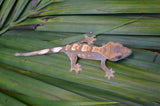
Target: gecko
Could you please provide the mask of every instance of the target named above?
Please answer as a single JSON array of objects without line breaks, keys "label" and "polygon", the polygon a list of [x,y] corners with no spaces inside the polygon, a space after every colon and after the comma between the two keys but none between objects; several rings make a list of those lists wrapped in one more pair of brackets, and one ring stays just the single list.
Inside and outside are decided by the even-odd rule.
[{"label": "gecko", "polygon": [[105,77],[109,77],[108,78],[109,81],[111,77],[114,77],[113,73],[115,73],[116,72],[111,69],[107,68],[106,64],[106,60],[113,61],[117,61],[125,58],[129,56],[132,52],[132,50],[126,47],[125,47],[120,43],[108,42],[110,43],[104,44],[100,47],[93,45],[93,43],[96,39],[96,36],[88,37],[87,34],[84,34],[85,39],[71,44],[66,45],[63,47],[56,47],[49,49],[44,49],[42,50],[25,53],[15,53],[15,56],[31,56],[47,54],[53,53],[57,53],[62,52],[66,54],[69,58],[71,62],[71,66],[70,71],[71,73],[74,69],[78,75],[79,71],[82,71],[81,65],[78,64],[77,61],[78,58],[89,59],[96,60],[100,60],[101,62],[101,67],[105,72]]}]

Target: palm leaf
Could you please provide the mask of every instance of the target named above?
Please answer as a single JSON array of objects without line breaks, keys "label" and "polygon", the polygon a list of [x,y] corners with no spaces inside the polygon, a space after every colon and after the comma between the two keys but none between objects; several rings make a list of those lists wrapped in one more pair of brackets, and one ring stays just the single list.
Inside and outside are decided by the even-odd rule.
[{"label": "palm leaf", "polygon": [[0,98],[1,96],[0,101],[1,101],[0,106],[1,106],[12,105],[10,104],[14,105],[23,106],[28,106],[26,104],[22,103],[19,101],[3,93],[0,93]]},{"label": "palm leaf", "polygon": [[[154,96],[153,100],[158,100],[159,95],[155,96],[155,95],[159,92],[155,90],[159,88],[159,86],[155,84],[160,82],[157,82],[159,78],[158,76],[159,72],[157,69],[159,69],[159,63],[153,63],[154,56],[160,54],[155,54],[151,52],[146,52],[142,50],[136,50],[135,48],[133,56],[120,62],[116,63],[108,62],[107,65],[111,67],[116,71],[117,71],[116,78],[109,81],[103,78],[103,74],[104,74],[101,70],[99,66],[99,61],[91,61],[87,62],[87,60],[81,60],[80,63],[86,66],[84,70],[81,74],[77,76],[68,72],[70,65],[69,60],[66,56],[57,54],[50,55],[44,56],[28,57],[24,57],[18,58],[13,56],[13,54],[18,50],[11,49],[1,48],[1,61],[6,64],[11,65],[11,67],[16,67],[19,69],[27,70],[42,74],[42,78],[40,75],[33,76],[35,75],[30,75],[34,78],[40,77],[38,79],[55,85],[72,91],[72,86],[75,85],[80,84],[84,86],[88,85],[87,89],[91,88],[93,89],[94,88],[98,93],[99,91],[99,97],[103,92],[107,92],[104,95],[106,96],[114,91],[115,95],[107,98],[110,98],[108,99],[114,98],[114,100],[120,101],[126,103],[130,103],[131,101],[136,103],[136,101],[139,103],[136,99],[136,95],[146,99],[145,101],[141,101],[142,104],[148,104],[147,98],[151,98],[154,94]],[[8,35],[1,37],[1,44],[8,47],[9,48],[13,48],[22,49],[18,51],[31,51],[40,49],[45,48],[55,47],[59,45],[54,44],[44,41],[36,39],[32,40],[32,38],[26,38],[25,35],[17,37],[13,36],[6,36]],[[71,83],[71,88],[66,87],[61,85],[64,85],[68,83]],[[132,97],[126,97],[130,100],[126,101],[123,95],[129,95]],[[149,93],[145,94],[144,95],[144,90],[148,89],[147,92]],[[118,95],[119,96],[120,96],[122,100],[118,99],[116,99]],[[150,91],[151,87],[152,84],[152,90],[154,87],[154,91]],[[146,61],[146,56],[150,57]],[[24,42],[29,42],[26,44],[22,43]],[[123,81],[123,84],[117,84],[121,82],[122,83]],[[61,82],[57,83],[57,80]],[[68,81],[65,84],[64,81]],[[57,36],[55,35],[50,35],[53,36]],[[16,69],[11,69],[14,70],[18,70]],[[140,53],[145,53],[145,56],[144,54]],[[65,61],[63,60],[67,60],[67,62]],[[108,85],[110,86],[106,86],[106,84]],[[77,90],[76,92],[79,94]],[[127,86],[124,88],[122,87]],[[102,90],[105,89],[105,91]],[[7,57],[9,56],[10,58]],[[140,59],[138,58],[141,57]],[[90,91],[93,92],[95,91]]]},{"label": "palm leaf", "polygon": [[35,14],[35,12],[39,11],[39,12],[43,10],[44,12],[43,8],[50,4],[54,3],[52,2],[57,2],[60,0],[4,0],[6,1],[1,1],[0,4],[2,3],[2,8],[0,12],[0,30],[1,28],[0,34],[4,33],[6,30],[21,22],[26,19],[32,15],[33,17]]},{"label": "palm leaf", "polygon": [[76,2],[73,0],[64,0],[64,2],[60,2],[56,4],[52,4],[50,5],[46,8],[47,12],[46,11],[42,12],[38,12],[40,16],[50,15],[61,14],[65,15],[72,14],[105,14],[130,13],[128,14],[132,13],[134,14],[141,13],[159,13],[159,1],[157,0],[151,0],[153,1],[147,0],[136,0],[132,1],[128,0],[120,0],[122,1],[116,0],[97,0],[99,1],[91,0],[77,0]]},{"label": "palm leaf", "polygon": [[[135,1],[123,0],[119,1],[103,0],[96,1],[90,0],[32,0],[2,0],[0,3],[1,7],[0,8],[0,27],[2,35],[0,38],[0,97],[1,105],[58,105],[62,106],[79,105],[90,105],[111,104],[120,103],[118,105],[158,105],[160,102],[159,90],[160,76],[159,78],[160,70],[160,54],[152,51],[159,51],[160,47],[159,36],[160,36],[159,19],[159,0],[153,0],[151,1],[147,0]],[[108,80],[104,77],[104,73],[100,67],[100,61],[79,59],[78,63],[82,64],[83,71],[78,75],[69,72],[70,66],[70,61],[68,57],[62,54],[50,54],[41,56],[27,57],[15,57],[13,53],[20,52],[26,52],[66,45],[73,42],[78,41],[83,39],[83,34],[91,32],[90,36],[97,34],[97,40],[94,45],[100,46],[110,41],[121,43],[127,47],[131,48],[133,52],[132,55],[125,59],[118,62],[113,62],[107,61],[106,65],[116,71],[115,78]]]}]

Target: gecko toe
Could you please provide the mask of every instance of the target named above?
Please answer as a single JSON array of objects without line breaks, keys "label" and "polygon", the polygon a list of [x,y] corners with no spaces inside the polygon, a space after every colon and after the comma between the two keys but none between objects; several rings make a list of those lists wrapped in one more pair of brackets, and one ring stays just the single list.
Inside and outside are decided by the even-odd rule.
[{"label": "gecko toe", "polygon": [[81,71],[82,71],[81,65],[77,64],[76,63],[75,68],[76,74],[80,73],[78,72]]},{"label": "gecko toe", "polygon": [[82,71],[81,65],[77,64],[71,68],[69,72],[73,72],[71,71],[75,70],[76,74],[79,74],[80,71]]},{"label": "gecko toe", "polygon": [[112,67],[109,71],[106,71],[106,73],[105,77],[109,77],[108,78],[109,81],[111,77],[114,77],[113,73],[115,73],[115,71],[112,71]]}]

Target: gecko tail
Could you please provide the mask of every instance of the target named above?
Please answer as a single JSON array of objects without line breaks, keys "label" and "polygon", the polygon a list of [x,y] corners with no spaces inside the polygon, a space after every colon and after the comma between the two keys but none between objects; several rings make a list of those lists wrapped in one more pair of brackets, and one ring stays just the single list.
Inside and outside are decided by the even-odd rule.
[{"label": "gecko tail", "polygon": [[54,48],[48,49],[44,49],[39,51],[35,51],[26,53],[16,53],[13,55],[18,56],[29,56],[42,55],[51,53],[55,53],[60,52],[61,49],[62,51],[62,47],[56,47]]}]

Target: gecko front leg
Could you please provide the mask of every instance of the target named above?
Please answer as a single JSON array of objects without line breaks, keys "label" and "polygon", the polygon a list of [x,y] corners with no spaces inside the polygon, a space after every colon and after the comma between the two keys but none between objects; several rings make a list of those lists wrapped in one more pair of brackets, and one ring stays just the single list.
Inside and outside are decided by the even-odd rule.
[{"label": "gecko front leg", "polygon": [[112,71],[112,67],[110,70],[107,68],[105,62],[106,64],[106,59],[102,59],[101,62],[101,68],[104,70],[106,75],[104,76],[109,78],[108,79],[109,81],[111,77],[114,77],[113,73],[115,73],[115,71]]},{"label": "gecko front leg", "polygon": [[87,34],[84,34],[86,40],[89,45],[92,45],[93,43],[96,39],[95,37],[97,36],[88,37]]},{"label": "gecko front leg", "polygon": [[77,75],[79,72],[79,71],[83,70],[81,69],[81,65],[77,64],[76,65],[77,59],[78,58],[76,54],[72,53],[67,53],[68,57],[69,56],[71,63],[71,67],[70,71],[71,73],[74,69],[75,70]]},{"label": "gecko front leg", "polygon": [[87,34],[84,34],[85,39],[81,41],[78,42],[80,43],[84,43],[85,41],[88,45],[92,45],[95,40],[97,39],[95,37],[97,36],[88,37]]}]

